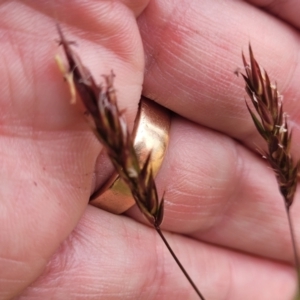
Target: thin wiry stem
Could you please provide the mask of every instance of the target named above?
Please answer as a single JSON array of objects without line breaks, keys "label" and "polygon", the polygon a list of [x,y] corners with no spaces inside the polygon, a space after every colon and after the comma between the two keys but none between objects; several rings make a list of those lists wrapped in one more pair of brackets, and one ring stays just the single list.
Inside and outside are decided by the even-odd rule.
[{"label": "thin wiry stem", "polygon": [[175,254],[167,241],[164,236],[160,228],[159,227],[155,227],[156,230],[160,236],[170,253],[185,276],[201,300],[205,300],[205,299],[193,281],[183,266],[180,262]]},{"label": "thin wiry stem", "polygon": [[292,220],[291,222],[291,217],[290,210],[287,206],[286,209],[286,210],[289,227],[291,237],[292,241],[293,251],[294,255],[294,259],[297,272],[298,285],[298,289],[300,286],[300,266],[299,257],[297,249],[297,244],[296,242],[294,230]]},{"label": "thin wiry stem", "polygon": [[297,175],[299,172],[299,161],[295,163],[291,154],[291,147],[292,135],[287,123],[287,115],[283,109],[283,98],[278,91],[276,84],[272,84],[266,71],[261,68],[255,59],[250,45],[249,44],[250,61],[250,65],[242,53],[242,57],[244,65],[245,74],[238,72],[238,74],[241,74],[246,84],[245,89],[251,101],[256,113],[250,108],[247,102],[246,103],[249,112],[257,130],[267,144],[267,151],[264,152],[264,156],[270,164],[275,174],[280,192],[284,200],[290,231],[298,281],[298,289],[300,292],[300,268],[299,257],[297,249],[295,234],[293,228],[290,213],[290,208],[293,203],[297,185]]},{"label": "thin wiry stem", "polygon": [[59,66],[69,86],[73,103],[76,99],[76,93],[78,93],[88,113],[88,121],[92,129],[99,141],[103,144],[112,163],[120,176],[128,186],[137,205],[144,216],[156,230],[160,236],[183,273],[201,299],[205,300],[186,271],[183,267],[167,242],[160,229],[160,224],[162,223],[164,211],[164,199],[159,200],[158,198],[156,186],[150,164],[150,152],[144,164],[141,167],[134,147],[132,137],[118,107],[113,82],[114,74],[105,77],[105,87],[97,85],[89,71],[81,62],[79,58],[71,49],[70,44],[65,38],[59,26],[57,26],[58,32],[60,36],[60,43],[63,47],[69,65],[66,71],[60,57],[56,57]]}]

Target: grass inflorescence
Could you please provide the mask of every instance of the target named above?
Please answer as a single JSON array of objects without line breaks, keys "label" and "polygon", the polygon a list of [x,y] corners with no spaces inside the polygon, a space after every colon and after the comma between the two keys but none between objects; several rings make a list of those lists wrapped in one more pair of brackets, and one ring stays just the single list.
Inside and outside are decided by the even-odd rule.
[{"label": "grass inflorescence", "polygon": [[88,120],[91,127],[96,136],[105,148],[108,155],[112,163],[120,176],[128,186],[139,209],[149,222],[156,230],[174,259],[190,283],[200,299],[204,300],[204,298],[180,262],[165,238],[160,228],[163,219],[164,209],[164,199],[159,200],[153,174],[150,166],[151,152],[144,163],[141,167],[133,143],[133,138],[119,109],[117,103],[116,95],[113,83],[114,73],[104,76],[105,82],[103,86],[97,84],[89,71],[81,62],[79,58],[74,52],[71,47],[72,43],[66,40],[59,26],[57,26],[61,44],[63,48],[68,64],[67,70],[62,60],[58,55],[56,58],[57,62],[69,86],[72,98],[71,102],[75,102],[77,93],[83,103],[88,115]]},{"label": "grass inflorescence", "polygon": [[263,151],[263,155],[267,160],[274,171],[280,192],[284,200],[289,226],[292,242],[295,262],[298,278],[298,290],[300,287],[300,274],[299,276],[300,267],[299,260],[293,227],[290,214],[290,208],[293,203],[297,185],[297,175],[299,171],[299,161],[295,162],[291,154],[292,133],[288,125],[287,116],[283,109],[283,99],[278,90],[276,84],[271,83],[270,79],[267,72],[261,68],[255,59],[250,44],[249,47],[250,65],[247,61],[243,53],[242,56],[245,74],[238,72],[242,76],[246,84],[245,89],[250,99],[255,113],[246,100],[246,105],[257,130],[266,142],[267,146],[267,150]]}]

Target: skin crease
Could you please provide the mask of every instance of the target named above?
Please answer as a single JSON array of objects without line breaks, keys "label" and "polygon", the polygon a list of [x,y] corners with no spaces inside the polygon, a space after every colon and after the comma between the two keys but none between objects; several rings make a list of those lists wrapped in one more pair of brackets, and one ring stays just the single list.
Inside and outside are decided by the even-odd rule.
[{"label": "skin crease", "polygon": [[[141,217],[135,206],[123,216],[116,216],[86,204],[97,182],[94,175],[100,172],[108,176],[109,166],[105,167],[102,149],[86,125],[78,107],[69,105],[70,93],[53,59],[55,54],[59,53],[55,23],[59,22],[66,36],[77,44],[74,48],[97,79],[113,70],[116,75],[115,83],[120,107],[126,109],[125,118],[132,127],[142,87],[143,94],[174,111],[167,154],[157,178],[159,194],[166,193],[165,219],[162,226],[172,247],[207,300],[271,299],[292,300],[296,284],[291,245],[283,203],[277,189],[273,172],[255,150],[264,145],[253,125],[243,100],[245,96],[242,79],[234,76],[234,70],[242,65],[241,52],[251,40],[255,55],[284,95],[284,104],[294,131],[294,153],[298,158],[300,141],[299,126],[299,28],[290,9],[291,1],[282,2],[279,11],[258,8],[267,5],[264,1],[176,0],[120,1],[27,1],[0,2],[0,55],[1,61],[0,84],[0,167],[1,188],[0,193],[0,299],[197,299],[196,295],[180,272],[159,238]],[[298,193],[291,211],[297,238],[300,242],[299,197]]]}]

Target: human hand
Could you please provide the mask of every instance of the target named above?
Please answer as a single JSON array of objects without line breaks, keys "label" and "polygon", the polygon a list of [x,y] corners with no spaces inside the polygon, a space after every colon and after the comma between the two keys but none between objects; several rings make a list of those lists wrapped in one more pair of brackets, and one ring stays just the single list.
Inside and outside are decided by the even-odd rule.
[{"label": "human hand", "polygon": [[[101,147],[87,127],[80,113],[68,103],[68,91],[53,60],[58,46],[52,41],[56,36],[53,15],[59,20],[67,37],[78,44],[77,51],[84,62],[93,72],[95,78],[113,69],[116,74],[116,87],[120,106],[126,109],[126,118],[131,125],[135,115],[143,81],[143,94],[178,114],[172,118],[169,149],[157,178],[160,195],[165,190],[165,218],[162,228],[175,233],[166,237],[206,299],[291,299],[295,288],[295,273],[290,265],[293,260],[290,238],[283,203],[278,191],[273,173],[257,153],[256,148],[263,145],[246,110],[242,80],[233,76],[234,69],[241,64],[240,51],[250,40],[258,60],[278,84],[285,97],[285,108],[294,127],[294,147],[300,139],[297,129],[297,108],[292,103],[298,96],[297,74],[290,75],[289,69],[296,73],[297,29],[288,26],[278,19],[244,2],[206,1],[139,1],[139,7],[126,0],[117,2],[37,2],[31,1],[1,4],[2,17],[1,128],[2,203],[1,226],[1,261],[0,298],[9,299],[21,293],[18,298],[59,299],[196,299],[195,294],[152,229],[142,224],[143,220],[135,207],[124,216],[116,216],[90,206],[86,207],[91,192],[99,185],[110,169],[101,153]],[[297,229],[297,198],[292,208],[294,224]],[[296,22],[288,11],[282,17],[296,27]],[[146,73],[143,79],[144,61],[141,39],[145,47]],[[5,11],[14,11],[14,18]],[[133,14],[139,17],[137,26]]]}]

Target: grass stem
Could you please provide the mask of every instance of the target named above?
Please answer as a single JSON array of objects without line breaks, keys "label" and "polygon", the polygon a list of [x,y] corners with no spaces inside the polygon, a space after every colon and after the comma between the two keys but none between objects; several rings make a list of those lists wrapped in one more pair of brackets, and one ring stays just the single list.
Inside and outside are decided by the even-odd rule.
[{"label": "grass stem", "polygon": [[204,296],[201,293],[189,275],[183,266],[180,262],[176,255],[170,246],[163,234],[159,226],[155,226],[155,228],[157,232],[163,241],[165,245],[169,251],[175,261],[184,275],[191,285],[201,300],[205,300]]},{"label": "grass stem", "polygon": [[294,230],[293,224],[291,220],[290,208],[286,206],[286,210],[289,227],[292,243],[293,250],[294,256],[295,267],[297,272],[298,288],[298,293],[300,293],[300,266],[299,255],[297,249],[297,245]]}]

